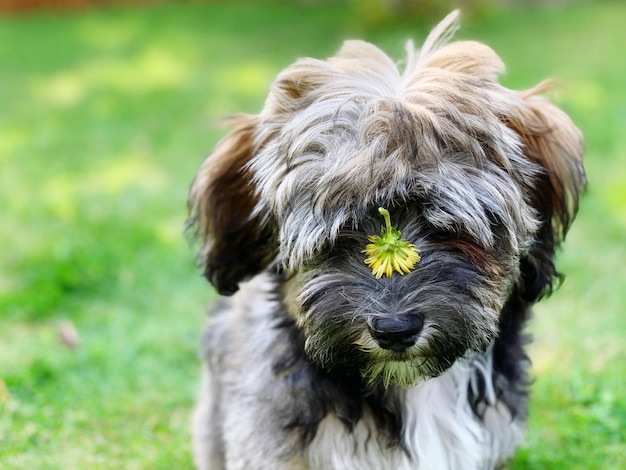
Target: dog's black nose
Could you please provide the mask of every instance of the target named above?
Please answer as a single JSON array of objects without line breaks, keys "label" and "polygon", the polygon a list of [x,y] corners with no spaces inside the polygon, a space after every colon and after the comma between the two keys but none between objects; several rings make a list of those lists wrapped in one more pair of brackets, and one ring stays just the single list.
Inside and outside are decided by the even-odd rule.
[{"label": "dog's black nose", "polygon": [[381,348],[399,352],[407,349],[415,344],[423,327],[423,317],[417,314],[408,314],[391,317],[377,317],[372,319],[368,324],[368,328],[372,336],[377,342]]}]

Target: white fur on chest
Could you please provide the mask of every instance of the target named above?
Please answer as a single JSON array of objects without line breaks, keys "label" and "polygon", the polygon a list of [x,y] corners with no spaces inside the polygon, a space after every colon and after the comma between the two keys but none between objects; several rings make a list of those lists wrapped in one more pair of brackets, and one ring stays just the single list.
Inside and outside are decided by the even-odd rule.
[{"label": "white fur on chest", "polygon": [[[523,436],[523,424],[513,419],[505,405],[496,400],[491,381],[491,351],[482,356],[460,360],[450,369],[439,377],[419,384],[407,391],[404,413],[404,427],[402,436],[405,449],[389,446],[378,432],[372,417],[367,415],[350,431],[334,416],[328,416],[321,422],[316,436],[308,450],[308,464],[311,469],[355,470],[405,470],[483,470],[496,468],[504,463],[513,453]],[[468,391],[476,374],[481,374],[487,383],[487,394],[488,408],[482,421],[476,417],[469,405]]]}]

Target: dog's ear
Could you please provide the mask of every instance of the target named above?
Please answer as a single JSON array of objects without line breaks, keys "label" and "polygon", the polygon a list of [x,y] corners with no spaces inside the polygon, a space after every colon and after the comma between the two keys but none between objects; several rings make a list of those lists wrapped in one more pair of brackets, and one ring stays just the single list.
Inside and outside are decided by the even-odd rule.
[{"label": "dog's ear", "polygon": [[525,157],[541,167],[542,171],[531,186],[531,203],[540,217],[541,224],[534,244],[528,256],[522,260],[521,268],[524,281],[524,297],[530,301],[534,301],[551,292],[555,280],[562,279],[553,262],[555,251],[564,239],[577,212],[579,198],[586,184],[586,180],[582,162],[584,147],[581,133],[566,114],[544,97],[536,94],[545,91],[545,84],[534,89],[520,94],[523,105],[518,108],[505,119],[507,125],[518,134],[521,140]]},{"label": "dog's ear", "polygon": [[266,267],[275,255],[276,250],[273,231],[254,211],[258,201],[253,181],[247,165],[255,153],[255,137],[257,133],[258,116],[242,115],[231,119],[234,128],[217,145],[213,153],[203,163],[191,186],[188,203],[190,214],[188,226],[202,243],[199,256],[206,277],[221,294],[230,295],[237,291],[239,282],[259,272]]}]

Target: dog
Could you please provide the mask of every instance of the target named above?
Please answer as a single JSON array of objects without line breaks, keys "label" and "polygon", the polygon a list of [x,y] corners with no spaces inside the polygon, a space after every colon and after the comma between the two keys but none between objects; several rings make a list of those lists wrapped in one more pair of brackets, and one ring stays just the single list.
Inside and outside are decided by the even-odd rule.
[{"label": "dog", "polygon": [[203,383],[193,418],[194,458],[198,469],[491,469],[504,467],[523,438],[527,413],[529,380],[524,327],[533,304],[550,293],[562,277],[552,261],[575,216],[586,181],[582,162],[584,138],[568,116],[544,97],[545,82],[527,91],[512,91],[497,82],[504,65],[491,48],[475,41],[450,41],[459,21],[455,10],[431,31],[419,51],[409,41],[406,61],[400,67],[373,44],[347,40],[337,55],[327,60],[301,59],[278,74],[260,114],[232,117],[232,130],[219,142],[194,179],[189,192],[189,227],[200,241],[199,261],[208,280],[222,296],[213,310],[202,341]]}]

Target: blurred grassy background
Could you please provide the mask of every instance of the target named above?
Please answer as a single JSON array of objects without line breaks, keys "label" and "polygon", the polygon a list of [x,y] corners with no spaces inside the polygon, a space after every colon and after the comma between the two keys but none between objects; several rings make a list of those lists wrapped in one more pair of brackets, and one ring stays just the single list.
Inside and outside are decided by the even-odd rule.
[{"label": "blurred grassy background", "polygon": [[[164,3],[149,7],[104,7],[64,13],[42,12],[0,18],[0,417],[0,467],[4,469],[190,469],[188,422],[198,383],[197,343],[211,291],[195,269],[194,250],[183,238],[187,187],[201,162],[221,135],[220,117],[240,112],[257,112],[276,73],[300,56],[328,57],[346,37],[369,39],[400,59],[405,38],[422,39],[441,11],[428,10],[421,18],[378,8],[380,2],[249,1]],[[526,89],[547,76],[557,78],[554,99],[569,112],[586,135],[589,188],[558,264],[568,278],[560,290],[538,307],[532,327],[533,391],[528,437],[511,469],[626,469],[626,288],[626,247],[626,66],[623,37],[626,20],[626,2],[582,1],[502,8],[470,8],[457,37],[485,40],[505,59],[509,71],[502,81],[508,86]]]}]

